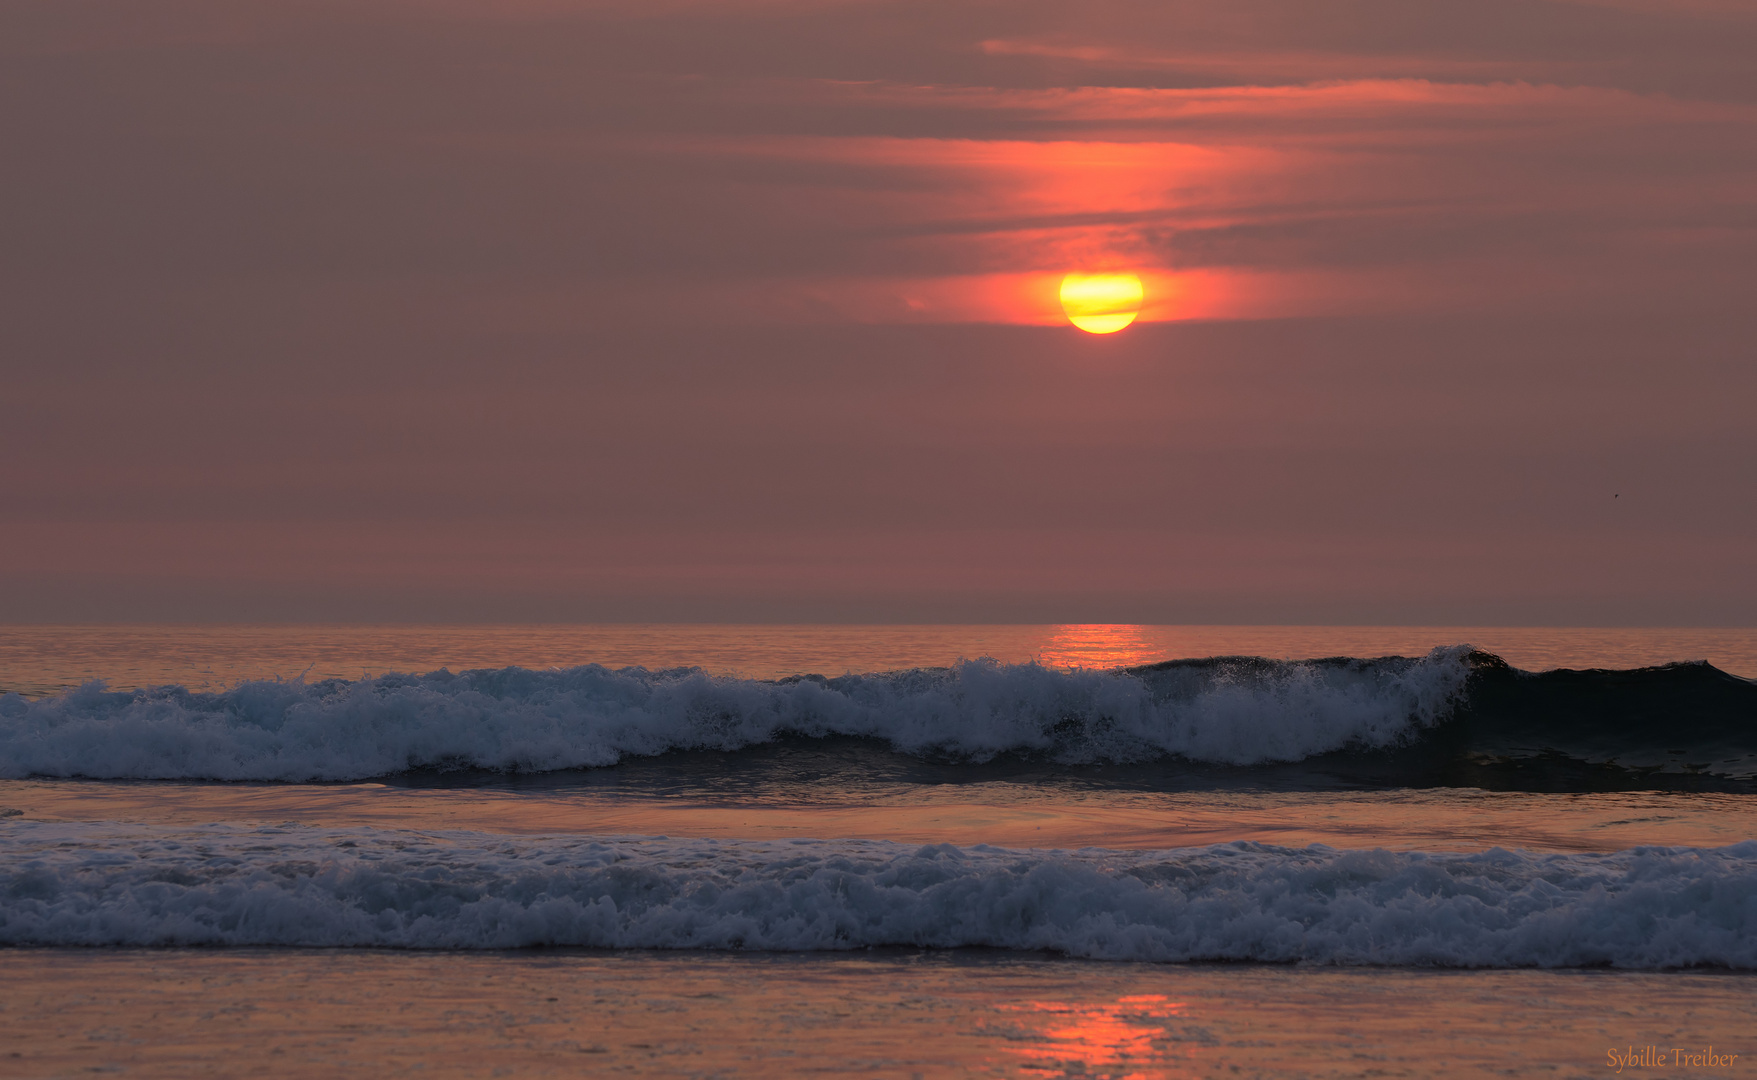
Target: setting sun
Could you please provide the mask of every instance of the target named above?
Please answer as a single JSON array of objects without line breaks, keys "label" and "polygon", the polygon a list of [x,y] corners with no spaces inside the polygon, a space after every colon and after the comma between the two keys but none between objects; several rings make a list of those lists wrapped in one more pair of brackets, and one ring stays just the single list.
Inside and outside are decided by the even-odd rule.
[{"label": "setting sun", "polygon": [[1065,313],[1074,326],[1093,334],[1114,333],[1130,325],[1138,315],[1144,299],[1143,287],[1139,277],[1130,273],[1081,274],[1072,272],[1063,278],[1060,288],[1060,299]]}]

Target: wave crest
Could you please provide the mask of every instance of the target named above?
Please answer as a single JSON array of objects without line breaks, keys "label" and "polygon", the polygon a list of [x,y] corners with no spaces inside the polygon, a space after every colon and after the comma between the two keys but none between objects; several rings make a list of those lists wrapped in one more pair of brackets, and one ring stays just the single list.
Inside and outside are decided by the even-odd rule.
[{"label": "wave crest", "polygon": [[95,682],[40,701],[0,696],[0,776],[307,781],[357,780],[420,769],[464,767],[529,772],[600,766],[674,750],[736,750],[786,737],[849,736],[879,740],[902,752],[981,763],[1003,754],[1037,754],[1065,764],[1142,761],[1170,755],[1226,766],[1297,760],[1350,746],[1389,747],[1445,717],[1470,676],[1470,649],[1459,645],[1413,659],[1289,662],[1244,658],[1162,665],[1132,672],[1065,671],[979,659],[944,669],[762,681],[708,675],[696,668],[659,671],[588,666],[544,672],[517,668],[341,680],[248,682],[220,693],[197,693],[179,685],[116,693]]},{"label": "wave crest", "polygon": [[0,943],[45,945],[363,946],[466,949],[553,946],[831,950],[892,945],[1046,950],[1091,958],[1158,961],[1216,960],[1469,967],[1570,966],[1757,968],[1757,841],[1716,849],[1642,848],[1606,855],[1524,853],[1497,849],[1477,854],[1289,849],[1248,842],[1159,852],[1031,851],[846,841],[634,840],[224,826],[180,830],[95,824],[21,823],[0,828]]}]

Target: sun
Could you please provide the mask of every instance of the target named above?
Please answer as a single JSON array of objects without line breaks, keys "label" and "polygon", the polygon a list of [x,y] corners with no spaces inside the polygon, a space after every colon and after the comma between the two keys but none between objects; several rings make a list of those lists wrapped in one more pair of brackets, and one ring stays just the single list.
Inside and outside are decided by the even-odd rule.
[{"label": "sun", "polygon": [[1060,299],[1065,313],[1074,326],[1093,334],[1108,334],[1122,330],[1135,320],[1143,303],[1144,291],[1140,278],[1132,273],[1109,273],[1091,274],[1069,273],[1063,278],[1060,288]]}]

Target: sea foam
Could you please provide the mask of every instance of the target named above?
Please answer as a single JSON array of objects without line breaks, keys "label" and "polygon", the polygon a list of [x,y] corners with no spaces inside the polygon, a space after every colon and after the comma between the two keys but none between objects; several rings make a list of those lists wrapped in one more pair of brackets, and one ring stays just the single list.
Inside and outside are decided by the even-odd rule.
[{"label": "sea foam", "polygon": [[43,945],[359,946],[482,949],[557,946],[815,951],[881,946],[986,947],[1140,961],[1248,961],[1477,967],[1606,965],[1638,969],[1705,965],[1757,969],[1757,841],[1716,849],[1646,847],[1610,854],[1535,854],[1496,849],[1476,854],[1291,849],[1248,843],[1156,852],[1014,850],[815,840],[781,842],[504,836],[479,833],[228,826],[192,828],[14,822],[0,825],[0,943]]},{"label": "sea foam", "polygon": [[1436,649],[1425,657],[1310,663],[1254,660],[1218,661],[1129,672],[1080,671],[972,660],[942,669],[767,681],[712,676],[697,669],[662,671],[585,666],[548,672],[515,668],[321,681],[255,681],[213,694],[175,686],[119,692],[95,682],[40,701],[0,695],[0,776],[311,781],[362,779],[420,769],[461,767],[530,772],[610,765],[624,758],[682,749],[736,750],[786,737],[851,736],[879,740],[902,752],[980,763],[1006,753],[1034,754],[1062,763],[1142,761],[1172,755],[1226,766],[1291,761],[1351,746],[1384,747],[1403,741],[1448,715],[1471,676],[1469,648]]}]

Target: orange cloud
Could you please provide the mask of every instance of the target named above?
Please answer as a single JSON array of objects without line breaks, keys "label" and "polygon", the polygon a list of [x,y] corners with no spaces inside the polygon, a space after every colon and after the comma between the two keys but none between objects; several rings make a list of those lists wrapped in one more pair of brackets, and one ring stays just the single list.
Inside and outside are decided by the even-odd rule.
[{"label": "orange cloud", "polygon": [[1488,80],[1553,78],[1558,68],[1577,67],[1548,60],[1455,59],[1421,54],[1378,55],[1358,53],[1282,50],[1264,50],[1166,52],[1136,47],[1074,42],[1058,39],[991,39],[980,42],[978,48],[988,56],[1026,57],[1073,62],[1096,69],[1161,70],[1197,73],[1241,80],[1269,80],[1305,83],[1323,80],[1358,80],[1364,78],[1434,78]]},{"label": "orange cloud", "polygon": [[[1373,266],[1301,265],[1296,250],[1273,267],[1194,258],[1184,237],[1325,229],[1355,232],[1436,229],[1453,220],[1622,212],[1654,183],[1645,174],[1600,175],[1533,170],[1533,148],[1543,141],[1611,131],[1750,123],[1749,106],[1693,103],[1617,90],[1505,82],[1464,84],[1400,78],[1303,85],[1172,89],[1097,87],[1039,90],[825,83],[824,92],[845,102],[1002,113],[1037,123],[1047,138],[906,138],[890,136],[762,136],[674,142],[681,154],[770,162],[778,176],[801,174],[808,165],[834,165],[852,179],[821,190],[802,185],[792,206],[794,218],[842,228],[877,263],[939,268],[939,272],[822,274],[791,286],[738,284],[733,308],[779,316],[790,305],[765,301],[762,293],[791,292],[795,317],[838,317],[861,321],[1062,322],[1048,283],[1070,270],[1129,269],[1149,280],[1147,321],[1444,308],[1485,301],[1484,293],[1555,297],[1563,277],[1528,257],[1500,269],[1466,252],[1441,261],[1384,253]],[[1737,202],[1738,178],[1691,178],[1700,193]]]},{"label": "orange cloud", "polygon": [[[721,276],[683,268],[650,282],[623,274],[615,283],[551,283],[515,302],[533,313],[594,308],[613,295],[619,310],[685,310],[698,319],[789,321],[1063,323],[1051,284],[1067,271],[1132,270],[1149,283],[1144,321],[1519,307],[1608,289],[1637,290],[1643,244],[1689,272],[1689,245],[1720,246],[1749,207],[1749,176],[1734,158],[1719,170],[1670,162],[1722,160],[1661,154],[1650,146],[1721,144],[1757,119],[1752,105],[1689,101],[1610,88],[1503,82],[1360,79],[1309,84],[1170,88],[1091,86],[1040,89],[769,79],[736,87],[741,109],[809,101],[842,117],[839,133],[779,134],[764,132],[597,137],[528,132],[447,143],[489,156],[667,162],[686,197],[691,176],[716,177],[714,196],[799,237],[822,257],[808,265]],[[858,133],[872,114],[894,129],[913,115],[959,118],[956,136]]]}]

